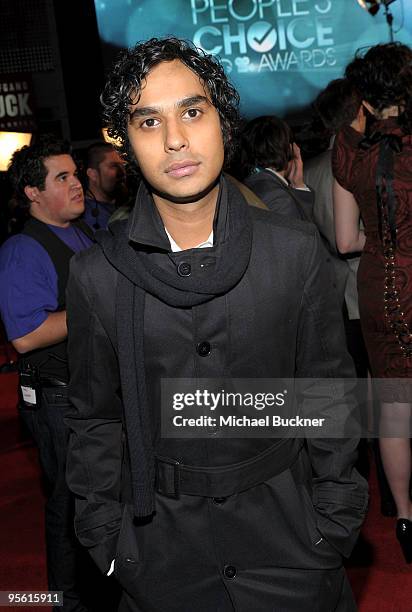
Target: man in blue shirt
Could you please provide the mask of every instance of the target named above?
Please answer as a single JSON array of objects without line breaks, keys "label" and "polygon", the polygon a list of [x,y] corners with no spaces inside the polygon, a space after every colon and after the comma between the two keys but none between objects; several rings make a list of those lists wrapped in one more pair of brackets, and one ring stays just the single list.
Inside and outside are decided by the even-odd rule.
[{"label": "man in blue shirt", "polygon": [[127,195],[125,163],[111,144],[104,142],[99,142],[90,146],[87,152],[86,168],[87,180],[84,220],[94,230],[107,228],[108,222],[115,209],[126,201]]},{"label": "man in blue shirt", "polygon": [[67,391],[68,373],[66,357],[66,339],[67,335],[65,301],[65,292],[71,255],[92,245],[91,233],[86,225],[76,220],[84,211],[84,194],[68,144],[60,142],[51,137],[41,137],[34,145],[24,147],[15,153],[9,169],[9,175],[19,204],[29,215],[21,234],[9,238],[0,249],[0,311],[9,339],[19,354],[20,389],[21,395],[20,412],[39,448],[41,462],[48,487],[48,497],[46,507],[46,536],[49,590],[64,592],[63,610],[83,611],[88,610],[80,601],[76,588],[76,568],[75,557],[78,553],[73,532],[72,500],[65,481],[67,433],[63,418],[67,405]]}]

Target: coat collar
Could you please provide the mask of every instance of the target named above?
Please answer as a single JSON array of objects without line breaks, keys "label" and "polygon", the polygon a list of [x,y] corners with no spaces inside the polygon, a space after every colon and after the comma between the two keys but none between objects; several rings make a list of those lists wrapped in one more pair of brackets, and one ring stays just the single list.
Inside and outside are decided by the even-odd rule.
[{"label": "coat collar", "polygon": [[130,241],[165,251],[171,251],[170,243],[160,216],[145,182],[142,180],[139,186],[134,207],[131,214],[128,226],[128,237]]},{"label": "coat collar", "polygon": [[[127,228],[127,236],[130,241],[147,247],[151,247],[157,250],[171,252],[171,246],[161,218],[146,184],[143,180],[138,189],[135,205],[130,216]],[[213,228],[215,244],[219,238],[223,240],[226,235],[227,229],[227,191],[225,185],[225,179],[221,177],[219,185],[219,192]]]}]

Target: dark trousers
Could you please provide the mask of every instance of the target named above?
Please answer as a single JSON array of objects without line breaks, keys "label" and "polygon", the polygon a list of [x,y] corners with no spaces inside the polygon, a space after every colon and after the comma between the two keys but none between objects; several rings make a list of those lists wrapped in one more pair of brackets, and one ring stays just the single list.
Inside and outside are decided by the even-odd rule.
[{"label": "dark trousers", "polygon": [[74,498],[67,485],[65,476],[68,435],[68,429],[64,422],[65,413],[68,406],[67,391],[65,387],[51,387],[42,389],[41,404],[37,409],[30,409],[21,404],[20,413],[38,448],[46,488],[45,525],[48,581],[49,591],[63,591],[63,607],[53,608],[58,612],[113,612],[117,607],[120,595],[118,586],[112,579],[102,576],[84,548],[79,544],[74,531]]},{"label": "dark trousers", "polygon": [[74,501],[65,481],[65,472],[68,432],[63,420],[68,403],[66,387],[44,388],[41,395],[41,405],[33,410],[20,404],[20,413],[38,448],[40,461],[45,482],[47,500],[45,510],[45,527],[47,556],[48,588],[53,591],[63,591],[64,605],[54,609],[70,612],[83,612],[88,610],[80,601],[76,588],[76,575],[77,559],[80,549],[76,541],[73,525],[74,509]]}]

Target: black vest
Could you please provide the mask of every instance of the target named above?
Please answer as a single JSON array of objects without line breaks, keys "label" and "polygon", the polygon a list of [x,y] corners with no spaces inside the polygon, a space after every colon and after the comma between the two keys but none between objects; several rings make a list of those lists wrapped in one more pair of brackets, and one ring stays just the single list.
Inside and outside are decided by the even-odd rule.
[{"label": "black vest", "polygon": [[[65,311],[65,293],[68,280],[70,259],[74,254],[73,250],[69,247],[44,223],[30,216],[21,233],[35,239],[47,252],[55,268],[58,281],[58,306],[57,311]],[[62,381],[68,382],[67,349],[67,340],[44,348],[36,349],[19,357],[20,366],[29,364],[37,369],[41,377],[57,378]],[[74,221],[74,225],[93,240],[93,233],[83,221]]]}]

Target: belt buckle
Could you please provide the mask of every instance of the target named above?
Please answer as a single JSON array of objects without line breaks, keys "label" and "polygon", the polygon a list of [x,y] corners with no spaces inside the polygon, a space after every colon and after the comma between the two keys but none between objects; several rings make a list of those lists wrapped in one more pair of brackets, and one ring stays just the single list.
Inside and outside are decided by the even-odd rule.
[{"label": "belt buckle", "polygon": [[[165,496],[176,500],[180,499],[180,483],[179,470],[180,462],[169,458],[161,457],[157,457],[156,466],[156,474],[157,488],[158,492]],[[168,493],[170,492],[161,490],[160,486],[159,469],[159,463],[162,463],[173,468],[173,484],[174,490],[172,494]]]}]

